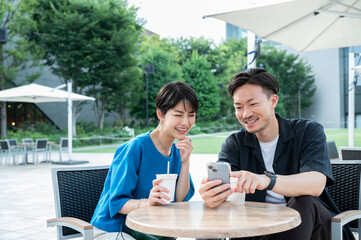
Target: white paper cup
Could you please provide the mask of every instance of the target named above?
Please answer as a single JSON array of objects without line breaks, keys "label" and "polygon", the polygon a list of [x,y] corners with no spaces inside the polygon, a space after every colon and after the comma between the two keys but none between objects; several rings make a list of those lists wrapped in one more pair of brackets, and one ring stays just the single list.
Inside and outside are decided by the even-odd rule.
[{"label": "white paper cup", "polygon": [[[237,205],[244,205],[245,201],[245,192],[242,193],[238,192],[234,192],[229,196],[228,200],[231,201],[232,204]],[[232,191],[233,190],[236,188],[236,183],[237,185],[238,178],[232,178],[230,179]]]},{"label": "white paper cup", "polygon": [[170,197],[170,200],[168,200],[163,198],[161,199],[167,203],[173,202],[174,201],[175,189],[177,177],[179,175],[175,174],[156,174],[156,178],[158,179],[162,179],[162,180],[159,185],[164,187],[168,189],[170,193],[162,192],[163,193]]}]

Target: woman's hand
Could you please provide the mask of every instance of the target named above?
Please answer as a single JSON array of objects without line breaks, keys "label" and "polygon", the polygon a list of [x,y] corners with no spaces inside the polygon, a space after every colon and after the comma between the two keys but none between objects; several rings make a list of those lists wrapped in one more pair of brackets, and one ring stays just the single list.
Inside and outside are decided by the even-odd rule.
[{"label": "woman's hand", "polygon": [[153,183],[153,187],[150,192],[149,196],[148,203],[150,206],[160,205],[160,204],[164,205],[168,204],[166,202],[162,200],[162,198],[168,200],[171,198],[162,192],[170,193],[168,189],[164,187],[159,185],[159,183],[163,180],[161,179],[156,179],[151,183]]},{"label": "woman's hand", "polygon": [[181,159],[182,163],[188,163],[189,161],[190,156],[193,149],[192,140],[188,137],[187,137],[183,139],[179,139],[175,146],[179,149]]}]

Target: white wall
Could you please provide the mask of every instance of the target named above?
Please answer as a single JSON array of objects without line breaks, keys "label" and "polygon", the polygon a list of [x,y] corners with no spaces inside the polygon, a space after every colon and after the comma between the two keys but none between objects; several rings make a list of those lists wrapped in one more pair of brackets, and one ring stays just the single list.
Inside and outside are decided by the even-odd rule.
[{"label": "white wall", "polygon": [[312,98],[313,104],[302,113],[302,117],[313,119],[319,122],[326,128],[338,128],[343,127],[342,122],[342,114],[341,109],[343,108],[342,89],[342,84],[340,70],[340,53],[339,49],[329,49],[323,50],[302,53],[301,56],[313,67],[313,71],[315,75],[315,83],[317,88],[314,97]]}]

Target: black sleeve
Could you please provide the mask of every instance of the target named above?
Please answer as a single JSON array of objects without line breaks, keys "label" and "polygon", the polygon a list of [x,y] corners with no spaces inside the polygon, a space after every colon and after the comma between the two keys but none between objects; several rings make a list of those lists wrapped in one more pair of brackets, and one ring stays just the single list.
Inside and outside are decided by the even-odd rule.
[{"label": "black sleeve", "polygon": [[326,138],[323,127],[318,122],[310,121],[305,125],[303,137],[303,142],[301,150],[300,167],[300,172],[317,171],[323,173],[327,177],[327,181],[326,186],[333,185],[334,181],[332,174],[332,170],[326,143]]},{"label": "black sleeve", "polygon": [[241,170],[240,165],[240,149],[239,144],[237,140],[237,136],[236,134],[232,134],[232,135],[228,137],[222,145],[221,150],[218,156],[218,161],[228,162],[231,166],[232,171],[237,171]]}]

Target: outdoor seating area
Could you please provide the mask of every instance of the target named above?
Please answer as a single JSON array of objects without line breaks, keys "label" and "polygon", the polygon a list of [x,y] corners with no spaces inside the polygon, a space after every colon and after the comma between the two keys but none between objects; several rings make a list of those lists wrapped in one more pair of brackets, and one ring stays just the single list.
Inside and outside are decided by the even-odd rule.
[{"label": "outdoor seating area", "polygon": [[86,1],[19,1],[5,0],[1,2],[0,53],[0,240],[101,240],[174,239],[181,240],[290,239],[361,240],[361,31],[361,0],[189,1],[90,0]]},{"label": "outdoor seating area", "polygon": [[[47,220],[57,217],[55,204],[51,170],[55,168],[59,168],[59,166],[47,163],[36,165],[19,165],[15,166],[11,165],[6,168],[0,168],[0,196],[1,194],[0,202],[1,206],[0,211],[0,239],[13,240],[17,239],[28,240],[57,240],[57,227],[47,227]],[[194,184],[198,189],[201,179],[207,174],[205,166],[208,161],[217,161],[217,154],[195,154],[191,156],[191,163],[190,170]],[[109,166],[113,158],[113,153],[93,153],[89,154],[83,153],[73,153],[73,160],[81,160],[88,159],[89,163],[76,167],[90,167]],[[191,201],[200,201],[201,199],[197,191]],[[59,161],[58,154],[54,154],[53,161]],[[84,239],[81,237],[75,238],[75,240]],[[181,240],[186,238],[177,238]]]},{"label": "outdoor seating area", "polygon": [[63,158],[62,156],[63,152],[67,149],[68,145],[68,139],[60,137],[59,144],[54,142],[47,139],[41,138],[42,139],[23,138],[21,143],[18,143],[17,139],[8,139],[0,140],[0,166],[5,166],[23,164],[37,164],[45,162],[50,163],[51,161],[51,155],[54,150],[59,151],[59,159],[61,162]]}]

